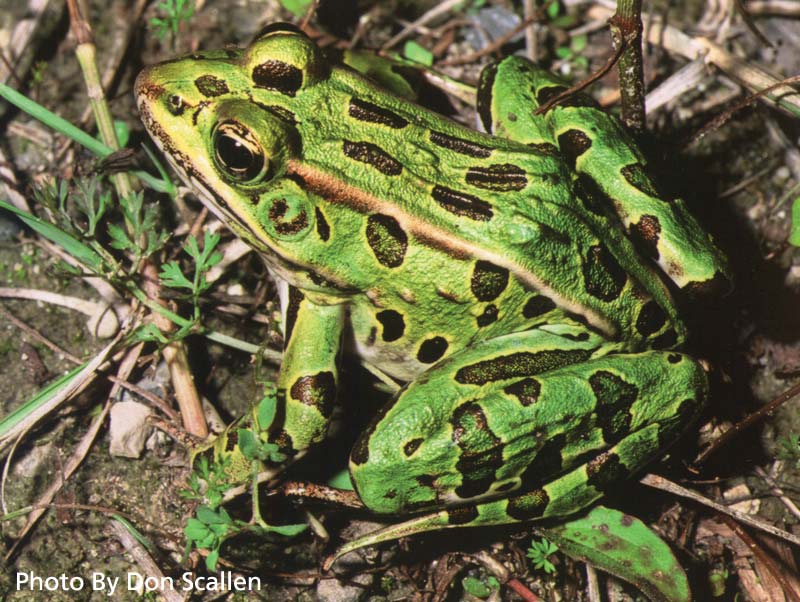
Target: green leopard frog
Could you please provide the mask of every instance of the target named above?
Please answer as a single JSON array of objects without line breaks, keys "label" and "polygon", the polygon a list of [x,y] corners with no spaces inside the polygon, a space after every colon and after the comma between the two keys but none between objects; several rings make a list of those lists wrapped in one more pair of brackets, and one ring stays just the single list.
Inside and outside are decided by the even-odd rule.
[{"label": "green leopard frog", "polygon": [[486,67],[478,87],[478,113],[488,134],[473,131],[390,92],[352,68],[336,64],[305,35],[286,25],[273,26],[246,48],[197,53],[146,68],[135,83],[138,108],[149,133],[185,181],[196,188],[211,211],[262,256],[281,287],[285,343],[278,383],[278,418],[261,434],[288,456],[298,456],[323,441],[336,399],[340,348],[349,344],[363,361],[406,384],[361,433],[350,456],[350,478],[361,501],[376,514],[417,516],[351,544],[350,548],[417,532],[459,526],[480,526],[570,515],[583,509],[663,452],[698,413],[707,396],[707,377],[699,362],[675,350],[687,335],[672,295],[691,295],[727,281],[726,261],[680,200],[662,197],[646,172],[644,158],[618,123],[587,98],[579,95],[539,116],[536,108],[565,89],[560,79],[515,56]]}]

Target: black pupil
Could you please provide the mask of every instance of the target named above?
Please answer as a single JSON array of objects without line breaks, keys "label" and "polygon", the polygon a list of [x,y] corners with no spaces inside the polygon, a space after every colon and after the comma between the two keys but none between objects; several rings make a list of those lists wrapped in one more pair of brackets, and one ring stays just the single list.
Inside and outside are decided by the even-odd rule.
[{"label": "black pupil", "polygon": [[253,179],[260,173],[263,166],[263,158],[260,154],[256,154],[238,138],[225,134],[221,134],[217,137],[216,144],[216,150],[220,163],[230,171],[233,175],[245,180]]}]

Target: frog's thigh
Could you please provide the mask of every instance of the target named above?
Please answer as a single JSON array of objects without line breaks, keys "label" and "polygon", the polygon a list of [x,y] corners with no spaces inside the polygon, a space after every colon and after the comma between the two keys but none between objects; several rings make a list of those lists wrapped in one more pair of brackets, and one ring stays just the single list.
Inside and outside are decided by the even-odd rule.
[{"label": "frog's thigh", "polygon": [[[553,348],[534,351],[543,361],[525,365],[518,356],[511,371],[493,365],[495,354],[476,362],[473,354],[465,364],[456,356],[434,368],[398,397],[360,440],[351,457],[351,473],[357,490],[367,506],[378,512],[440,511],[391,528],[381,541],[414,532],[458,526],[481,526],[571,514],[584,508],[663,451],[696,414],[707,396],[707,379],[701,366],[685,354],[661,352],[604,355],[572,362],[589,348]],[[508,348],[505,358],[515,355],[519,347]],[[480,373],[494,379],[463,377]],[[453,387],[445,386],[447,380],[456,380]]]},{"label": "frog's thigh", "polygon": [[290,454],[304,450],[324,438],[336,397],[338,374],[336,363],[344,321],[344,308],[343,304],[321,305],[313,303],[298,289],[290,286],[284,326],[284,354],[278,380],[278,389],[285,404],[283,408],[283,424],[273,431],[270,439],[280,445],[282,450]]},{"label": "frog's thigh", "polygon": [[540,150],[560,153],[578,175],[578,191],[599,214],[613,210],[629,235],[643,252],[651,257],[678,286],[691,292],[711,287],[727,287],[728,269],[726,260],[680,199],[670,199],[661,194],[648,174],[644,157],[618,120],[604,112],[587,94],[574,94],[543,115],[533,114],[538,107],[567,89],[567,84],[553,74],[539,68],[522,57],[509,57],[483,70],[479,91],[479,112],[486,128],[495,134],[522,142]]}]

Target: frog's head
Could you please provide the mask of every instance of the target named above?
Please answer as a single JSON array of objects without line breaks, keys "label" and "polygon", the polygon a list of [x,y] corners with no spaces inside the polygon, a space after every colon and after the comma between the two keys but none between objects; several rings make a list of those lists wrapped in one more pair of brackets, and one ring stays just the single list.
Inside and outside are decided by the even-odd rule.
[{"label": "frog's head", "polygon": [[135,93],[142,121],[153,139],[186,182],[199,191],[206,205],[239,236],[262,253],[276,268],[295,273],[297,264],[305,262],[297,254],[298,243],[314,228],[316,199],[288,174],[288,164],[299,156],[302,146],[296,127],[294,109],[303,103],[302,94],[328,76],[329,66],[316,45],[303,34],[288,26],[272,26],[247,48],[197,53],[144,68],[136,80]]}]

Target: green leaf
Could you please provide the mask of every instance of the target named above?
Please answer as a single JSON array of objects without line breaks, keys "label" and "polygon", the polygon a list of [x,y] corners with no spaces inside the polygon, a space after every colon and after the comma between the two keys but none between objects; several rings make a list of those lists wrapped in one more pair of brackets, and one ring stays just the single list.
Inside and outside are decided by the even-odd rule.
[{"label": "green leaf", "polygon": [[205,563],[206,567],[209,572],[214,573],[216,570],[220,552],[219,553],[219,548],[216,548],[207,555],[205,559]]},{"label": "green leaf", "polygon": [[222,507],[216,511],[204,505],[198,507],[196,514],[197,519],[207,525],[222,524],[232,524],[232,519]]},{"label": "green leaf", "polygon": [[171,288],[185,288],[190,290],[194,290],[194,285],[182,272],[176,261],[171,261],[162,266],[162,270],[159,275],[162,284]]},{"label": "green leaf", "polygon": [[109,243],[111,247],[122,251],[129,250],[135,251],[136,247],[129,237],[124,229],[117,225],[109,222],[107,228],[110,239]]},{"label": "green leaf", "polygon": [[409,40],[404,45],[403,55],[408,59],[426,66],[431,66],[433,63],[433,54],[428,50],[416,42]]},{"label": "green leaf", "polygon": [[492,594],[493,589],[490,587],[480,579],[470,576],[462,578],[462,586],[466,593],[481,599],[486,599]]},{"label": "green leaf", "polygon": [[192,541],[198,541],[206,537],[209,532],[208,526],[201,521],[193,517],[188,519],[184,531],[185,536]]},{"label": "green leaf", "polygon": [[300,524],[282,525],[274,526],[276,525],[268,525],[268,530],[283,536],[292,537],[302,532],[308,528],[308,525],[304,523]]},{"label": "green leaf", "polygon": [[579,53],[583,51],[587,47],[588,41],[588,36],[584,34],[575,36],[571,40],[570,47],[575,53]]},{"label": "green leaf", "polygon": [[544,573],[551,574],[556,572],[556,566],[549,560],[549,556],[558,551],[558,546],[544,537],[540,541],[532,540],[530,547],[527,552],[527,556],[531,561],[535,569],[544,570]]},{"label": "green leaf", "polygon": [[156,342],[160,344],[165,345],[169,343],[169,339],[165,336],[155,324],[151,323],[147,323],[139,327],[133,334],[135,340],[143,342]]},{"label": "green leaf", "polygon": [[553,1],[547,6],[546,10],[547,16],[551,19],[555,19],[559,14],[561,10],[561,3],[558,1]]},{"label": "green leaf", "polygon": [[328,480],[328,485],[339,489],[350,490],[354,490],[354,487],[351,481],[349,472],[347,469],[343,469]]},{"label": "green leaf", "polygon": [[638,519],[609,508],[598,506],[585,515],[561,525],[540,529],[549,539],[554,540],[563,552],[574,558],[581,559],[635,585],[654,602],[691,602],[691,596],[686,575],[668,545],[655,533]]},{"label": "green leaf", "polygon": [[271,426],[276,412],[277,400],[274,395],[266,395],[258,404],[256,410],[256,416],[258,429],[265,430]]},{"label": "green leaf", "polygon": [[565,46],[560,47],[556,48],[555,53],[558,58],[566,60],[571,58],[574,53],[570,48]]},{"label": "green leaf", "polygon": [[255,436],[252,431],[245,429],[237,429],[238,441],[238,447],[243,456],[250,461],[258,459],[259,446]]},{"label": "green leaf", "polygon": [[303,16],[311,4],[312,4],[313,0],[280,0],[281,5],[287,10],[296,16]]},{"label": "green leaf", "polygon": [[797,197],[793,202],[791,210],[791,229],[788,241],[791,244],[795,246],[800,246],[800,197]]}]

